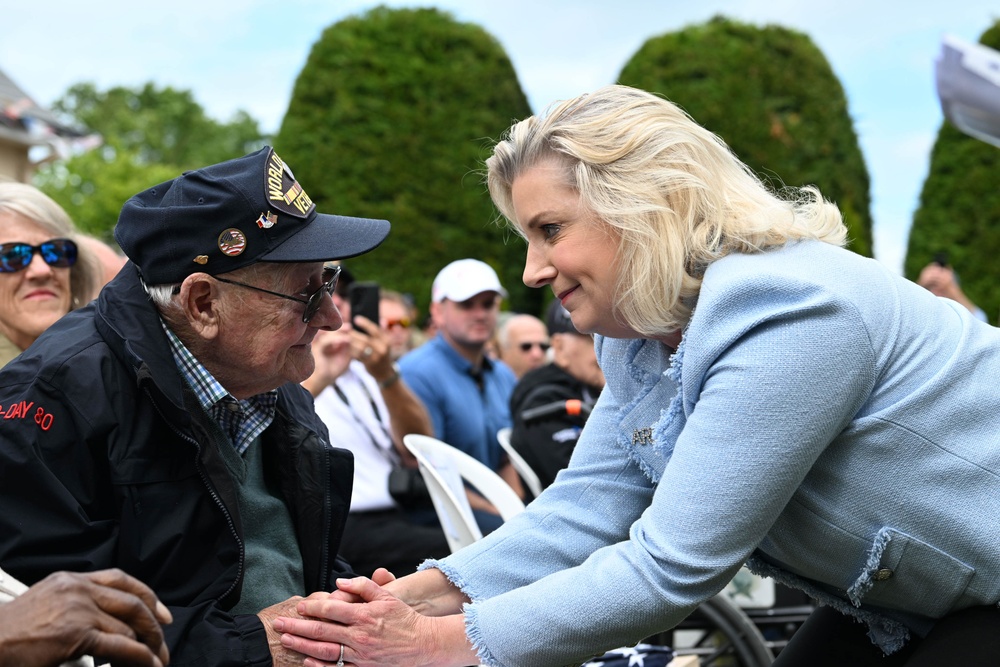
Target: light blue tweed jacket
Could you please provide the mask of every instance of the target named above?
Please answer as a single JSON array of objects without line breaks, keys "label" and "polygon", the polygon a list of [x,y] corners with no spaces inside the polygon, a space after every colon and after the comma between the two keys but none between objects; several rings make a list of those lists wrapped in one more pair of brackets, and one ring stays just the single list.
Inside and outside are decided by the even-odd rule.
[{"label": "light blue tweed jacket", "polygon": [[696,308],[676,355],[654,341],[596,338],[597,352],[608,383],[580,438],[569,468],[524,513],[484,540],[441,561],[433,562],[474,601],[466,607],[466,630],[487,665],[513,667],[575,664],[609,647],[627,645],[673,625],[725,585],[748,558],[750,568],[806,590],[868,623],[872,639],[888,653],[901,647],[910,631],[924,635],[934,619],[965,606],[997,603],[1000,590],[1000,331],[975,320],[965,309],[889,272],[876,262],[821,242],[802,242],[762,254],[730,256],[708,269]]}]

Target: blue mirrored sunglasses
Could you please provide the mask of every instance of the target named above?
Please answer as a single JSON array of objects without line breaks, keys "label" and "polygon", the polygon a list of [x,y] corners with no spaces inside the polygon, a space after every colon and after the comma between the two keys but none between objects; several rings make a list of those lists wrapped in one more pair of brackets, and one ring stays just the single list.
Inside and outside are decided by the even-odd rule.
[{"label": "blue mirrored sunglasses", "polygon": [[75,242],[64,238],[55,238],[35,246],[21,242],[0,243],[0,272],[12,273],[26,269],[32,262],[34,254],[38,253],[50,267],[67,268],[75,265],[78,255],[78,248]]}]

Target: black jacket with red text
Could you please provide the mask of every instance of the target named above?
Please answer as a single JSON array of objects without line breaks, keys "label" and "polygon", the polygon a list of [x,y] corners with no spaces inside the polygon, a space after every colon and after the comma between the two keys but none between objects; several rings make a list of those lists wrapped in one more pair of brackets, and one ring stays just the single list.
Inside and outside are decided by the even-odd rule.
[{"label": "black jacket with red text", "polygon": [[[128,263],[95,302],[62,318],[0,373],[0,566],[29,585],[56,570],[90,571],[116,566],[148,584],[171,610],[174,622],[164,628],[173,665],[271,665],[271,658],[262,624],[256,615],[232,615],[227,612],[240,597],[244,571],[243,528],[231,477],[219,451],[218,433],[178,371],[155,309],[142,288],[135,267]],[[348,566],[336,554],[349,506],[353,474],[353,455],[329,445],[327,429],[314,413],[312,397],[298,385],[288,383],[278,389],[277,416],[261,437],[267,467],[293,518],[303,561],[306,589],[300,595],[332,588],[335,577],[350,574]]]}]

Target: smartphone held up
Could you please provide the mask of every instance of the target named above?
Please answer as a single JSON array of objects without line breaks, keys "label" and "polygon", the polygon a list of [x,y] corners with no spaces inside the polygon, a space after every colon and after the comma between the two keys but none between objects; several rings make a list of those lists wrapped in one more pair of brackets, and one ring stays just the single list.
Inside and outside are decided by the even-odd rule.
[{"label": "smartphone held up", "polygon": [[348,291],[351,316],[351,326],[355,329],[359,329],[356,323],[356,317],[360,315],[368,319],[376,325],[380,322],[379,310],[380,288],[379,284],[374,282],[353,282],[349,287]]}]

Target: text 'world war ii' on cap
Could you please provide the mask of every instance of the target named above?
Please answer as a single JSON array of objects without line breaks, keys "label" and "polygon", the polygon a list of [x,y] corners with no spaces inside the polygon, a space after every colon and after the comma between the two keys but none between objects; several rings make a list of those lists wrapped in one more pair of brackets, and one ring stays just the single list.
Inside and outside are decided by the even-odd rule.
[{"label": "text 'world war ii' on cap", "polygon": [[222,274],[259,262],[316,262],[354,257],[376,248],[389,234],[389,221],[317,213],[316,207],[284,161],[269,146],[246,156],[190,172],[134,195],[124,204],[113,235],[129,259],[136,265],[147,285],[179,283],[192,273]]},{"label": "text 'world war ii' on cap", "polygon": [[473,259],[461,259],[453,262],[444,267],[435,278],[432,288],[432,301],[438,303],[446,299],[456,302],[465,301],[483,292],[491,291],[506,297],[507,293],[502,286],[496,273],[489,265],[481,261]]}]

